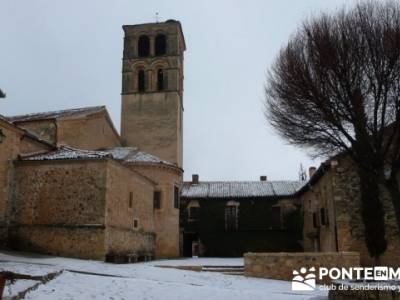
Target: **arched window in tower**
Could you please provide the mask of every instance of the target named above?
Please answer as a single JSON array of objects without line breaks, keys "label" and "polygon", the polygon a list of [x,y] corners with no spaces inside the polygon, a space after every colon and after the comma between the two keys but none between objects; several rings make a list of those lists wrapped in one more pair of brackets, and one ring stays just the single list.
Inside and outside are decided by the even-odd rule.
[{"label": "arched window in tower", "polygon": [[137,77],[138,91],[140,92],[144,92],[145,90],[145,72],[142,68],[142,70],[139,70]]},{"label": "arched window in tower", "polygon": [[165,88],[165,80],[164,71],[161,69],[160,68],[157,72],[157,90],[160,91],[164,90]]},{"label": "arched window in tower", "polygon": [[149,37],[145,35],[141,35],[139,38],[138,43],[138,56],[140,57],[144,57],[149,55],[150,51],[150,42]]},{"label": "arched window in tower", "polygon": [[162,55],[166,54],[167,50],[166,36],[163,34],[159,34],[156,36],[155,43],[155,54],[158,55]]}]

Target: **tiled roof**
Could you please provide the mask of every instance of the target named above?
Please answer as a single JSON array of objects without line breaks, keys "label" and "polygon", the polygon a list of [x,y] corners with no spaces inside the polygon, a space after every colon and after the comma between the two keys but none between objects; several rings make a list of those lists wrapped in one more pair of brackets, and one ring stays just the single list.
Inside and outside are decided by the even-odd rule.
[{"label": "tiled roof", "polygon": [[172,166],[176,167],[174,164],[164,161],[157,157],[146,153],[141,151],[137,148],[129,147],[119,147],[106,149],[97,151],[76,149],[68,146],[63,146],[58,149],[44,154],[40,154],[21,158],[23,160],[34,161],[57,160],[89,159],[97,159],[112,158],[116,160],[120,160],[127,163],[141,163],[160,164]]},{"label": "tiled roof", "polygon": [[234,181],[230,182],[200,182],[197,184],[193,184],[190,182],[184,182],[182,190],[182,197],[187,198],[235,198],[258,197],[275,197],[292,196],[306,183],[299,181],[243,181]]},{"label": "tiled roof", "polygon": [[61,160],[85,159],[97,159],[112,158],[112,155],[106,152],[98,151],[82,150],[73,148],[71,147],[63,146],[58,149],[54,151],[49,152],[42,154],[34,155],[21,158],[22,160],[33,161]]},{"label": "tiled roof", "polygon": [[21,115],[7,117],[9,121],[14,122],[19,122],[39,120],[48,119],[54,119],[70,117],[79,117],[86,116],[97,113],[103,110],[105,110],[105,106],[95,106],[93,107],[88,107],[72,109],[53,111],[46,112],[36,113]]},{"label": "tiled roof", "polygon": [[102,151],[112,154],[113,158],[117,160],[122,160],[127,163],[145,163],[162,164],[176,167],[176,165],[167,161],[161,159],[153,155],[144,152],[135,147],[113,147],[115,148],[102,149]]}]

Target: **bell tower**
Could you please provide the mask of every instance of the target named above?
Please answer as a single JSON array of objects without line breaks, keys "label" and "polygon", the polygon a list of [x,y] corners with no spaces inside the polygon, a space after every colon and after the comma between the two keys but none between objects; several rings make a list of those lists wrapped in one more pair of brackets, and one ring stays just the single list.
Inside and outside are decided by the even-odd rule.
[{"label": "bell tower", "polygon": [[180,21],[169,20],[165,22],[134,25],[124,25],[124,42],[122,76],[121,136],[125,146],[136,146],[146,152],[182,167],[183,147],[183,66],[184,52],[186,48]]}]

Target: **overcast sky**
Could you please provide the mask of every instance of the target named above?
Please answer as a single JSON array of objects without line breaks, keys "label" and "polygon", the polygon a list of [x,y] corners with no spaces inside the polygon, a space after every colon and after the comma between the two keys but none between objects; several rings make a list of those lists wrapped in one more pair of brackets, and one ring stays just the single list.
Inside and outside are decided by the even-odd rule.
[{"label": "overcast sky", "polygon": [[48,0],[1,0],[0,5],[0,86],[8,96],[0,102],[0,114],[9,115],[99,105],[106,105],[118,130],[120,126],[121,62],[123,42],[122,25],[155,22],[155,13],[159,12],[160,20],[175,19],[181,21],[187,45],[185,56],[184,127],[184,167],[186,180],[194,173],[199,173],[202,180],[258,180],[260,175],[267,175],[269,180],[297,179],[300,162],[307,168],[311,165],[318,165],[319,161],[312,161],[305,150],[286,145],[284,141],[274,133],[263,117],[263,88],[266,73],[281,47],[304,19],[321,11],[332,10],[355,1],[337,0],[259,0],[235,1],[141,0],[88,1],[76,0],[60,1]]}]

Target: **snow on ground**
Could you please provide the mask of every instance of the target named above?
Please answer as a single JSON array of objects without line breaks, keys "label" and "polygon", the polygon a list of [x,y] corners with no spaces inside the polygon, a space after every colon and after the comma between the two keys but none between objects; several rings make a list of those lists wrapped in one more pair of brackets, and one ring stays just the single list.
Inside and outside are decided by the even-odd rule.
[{"label": "snow on ground", "polygon": [[161,260],[157,260],[148,263],[155,266],[244,266],[244,259],[240,257],[238,258],[189,258],[191,259],[185,258],[179,259]]},{"label": "snow on ground", "polygon": [[[55,271],[64,270],[62,274],[33,291],[28,293],[25,299],[55,300],[74,299],[130,299],[160,299],[165,300],[174,299],[208,299],[258,299],[291,300],[310,299],[317,300],[327,299],[327,293],[319,291],[309,292],[292,292],[290,282],[221,274],[212,272],[198,272],[156,267],[158,265],[186,266],[191,265],[243,265],[243,259],[206,258],[190,259],[162,260],[143,263],[118,265],[95,261],[5,252],[0,252],[0,269],[29,274],[42,274]],[[88,272],[97,274],[86,274]],[[86,272],[84,274],[76,272]]]}]

